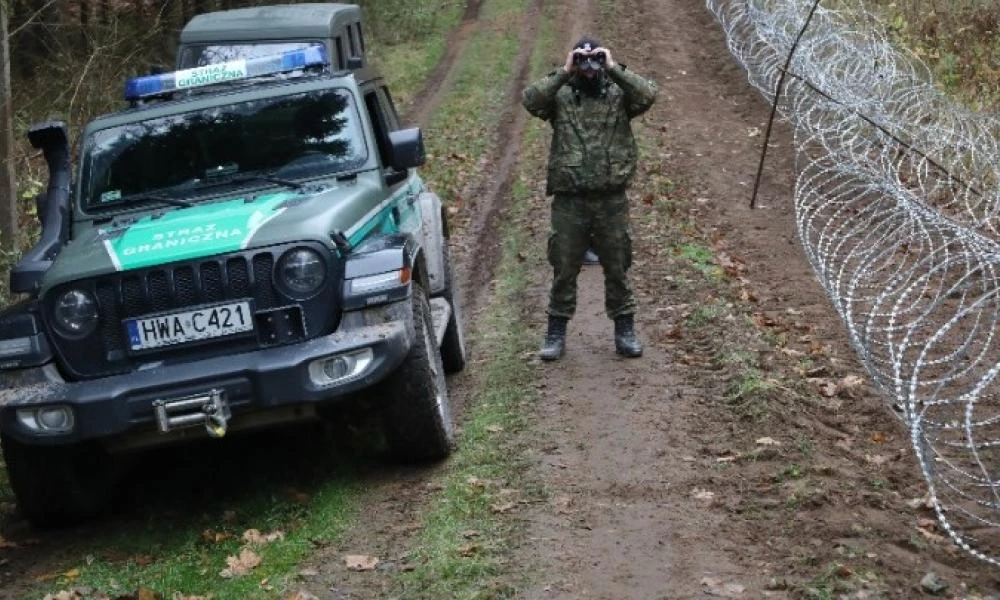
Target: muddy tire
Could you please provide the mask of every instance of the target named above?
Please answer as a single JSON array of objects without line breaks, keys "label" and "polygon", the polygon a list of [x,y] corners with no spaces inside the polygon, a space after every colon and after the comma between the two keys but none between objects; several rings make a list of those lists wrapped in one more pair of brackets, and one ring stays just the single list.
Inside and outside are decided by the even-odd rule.
[{"label": "muddy tire", "polygon": [[8,476],[20,511],[35,527],[46,528],[69,526],[105,513],[111,508],[114,479],[110,456],[101,448],[92,444],[77,444],[66,446],[28,445],[3,436],[0,440]]},{"label": "muddy tire", "polygon": [[441,358],[434,337],[430,308],[426,294],[420,285],[414,281],[412,285],[412,303],[414,318],[415,342],[400,367],[382,384],[380,395],[387,402],[383,408],[383,430],[389,451],[399,462],[420,463],[441,460],[451,453],[454,432]]},{"label": "muddy tire", "polygon": [[440,350],[444,371],[447,375],[463,371],[466,363],[466,352],[464,334],[464,326],[458,294],[455,288],[455,279],[448,246],[446,242],[443,251],[443,260],[445,287],[440,296],[446,299],[451,307],[451,314],[444,335]]}]

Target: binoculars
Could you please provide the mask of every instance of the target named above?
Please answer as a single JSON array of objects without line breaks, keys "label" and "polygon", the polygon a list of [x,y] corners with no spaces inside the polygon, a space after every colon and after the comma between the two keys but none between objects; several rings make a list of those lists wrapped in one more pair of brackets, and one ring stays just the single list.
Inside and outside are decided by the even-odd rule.
[{"label": "binoculars", "polygon": [[575,53],[573,60],[577,67],[584,70],[596,70],[601,69],[605,66],[606,58],[606,54],[603,52],[596,52],[591,54]]}]

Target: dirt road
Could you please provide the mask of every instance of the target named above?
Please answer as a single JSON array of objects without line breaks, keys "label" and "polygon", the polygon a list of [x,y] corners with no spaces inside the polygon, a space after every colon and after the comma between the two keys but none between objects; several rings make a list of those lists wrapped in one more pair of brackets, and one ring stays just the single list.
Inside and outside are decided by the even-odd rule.
[{"label": "dirt road", "polygon": [[[777,125],[757,210],[747,208],[768,109],[727,52],[720,28],[700,0],[621,0],[610,13],[594,0],[546,1],[544,6],[561,10],[565,48],[586,32],[604,40],[618,59],[662,85],[657,105],[637,123],[645,144],[643,171],[632,193],[636,263],[632,275],[641,302],[640,331],[647,344],[644,358],[629,361],[614,356],[611,323],[604,315],[600,267],[587,267],[581,275],[578,315],[571,321],[567,355],[559,362],[537,366],[541,383],[530,443],[533,478],[543,484],[549,501],[518,513],[524,535],[515,549],[510,576],[523,598],[913,598],[926,594],[919,582],[933,572],[949,585],[943,597],[976,598],[998,593],[991,568],[953,550],[919,502],[925,490],[901,424],[866,386],[837,386],[863,374],[839,321],[803,257],[795,232],[789,131]],[[386,503],[369,512],[354,539],[372,551],[400,555],[412,539],[392,524],[406,518],[427,493],[418,480],[392,484]],[[496,132],[495,179],[465,198],[481,198],[471,213],[492,216],[503,210],[513,147],[524,126],[524,115],[515,111]],[[687,280],[675,250],[691,231],[714,251],[713,264],[733,276],[725,289]],[[321,588],[352,598],[379,598],[391,592],[375,578],[360,577],[328,562]],[[472,249],[463,259],[467,289],[485,289],[468,268],[496,244],[489,218],[479,217],[455,244]],[[523,302],[541,340],[549,274],[543,264]],[[525,56],[532,46],[531,15],[526,17],[516,78],[505,87],[510,106],[517,107]],[[448,63],[439,68],[432,96],[413,110],[427,118],[448,82]],[[680,203],[670,225],[649,215],[665,194]],[[747,380],[748,364],[768,382],[754,393],[733,392]],[[534,234],[534,247],[543,252],[546,228],[543,218],[522,225]],[[548,215],[540,168],[532,214]],[[466,21],[453,43],[461,44],[475,34],[475,17]],[[708,321],[691,326],[697,315]]]}]

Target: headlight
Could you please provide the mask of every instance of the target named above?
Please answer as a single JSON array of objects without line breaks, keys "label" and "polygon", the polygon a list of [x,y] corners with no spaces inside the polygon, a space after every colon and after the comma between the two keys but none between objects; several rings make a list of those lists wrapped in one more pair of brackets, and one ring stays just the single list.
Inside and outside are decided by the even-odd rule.
[{"label": "headlight", "polygon": [[278,271],[280,279],[284,286],[295,295],[306,296],[316,292],[325,281],[326,271],[325,264],[321,256],[315,251],[304,248],[298,248],[289,251],[283,255],[278,264]]},{"label": "headlight", "polygon": [[97,303],[89,293],[76,289],[72,289],[59,296],[54,307],[54,316],[55,322],[64,335],[77,338],[89,335],[97,325],[98,317]]}]

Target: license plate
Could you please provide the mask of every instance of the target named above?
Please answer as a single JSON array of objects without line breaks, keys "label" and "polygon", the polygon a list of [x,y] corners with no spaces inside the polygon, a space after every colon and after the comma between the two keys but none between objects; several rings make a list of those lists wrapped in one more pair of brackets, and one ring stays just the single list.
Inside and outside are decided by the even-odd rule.
[{"label": "license plate", "polygon": [[131,350],[138,351],[164,347],[249,332],[253,331],[253,317],[249,302],[243,301],[142,318],[124,320]]}]

